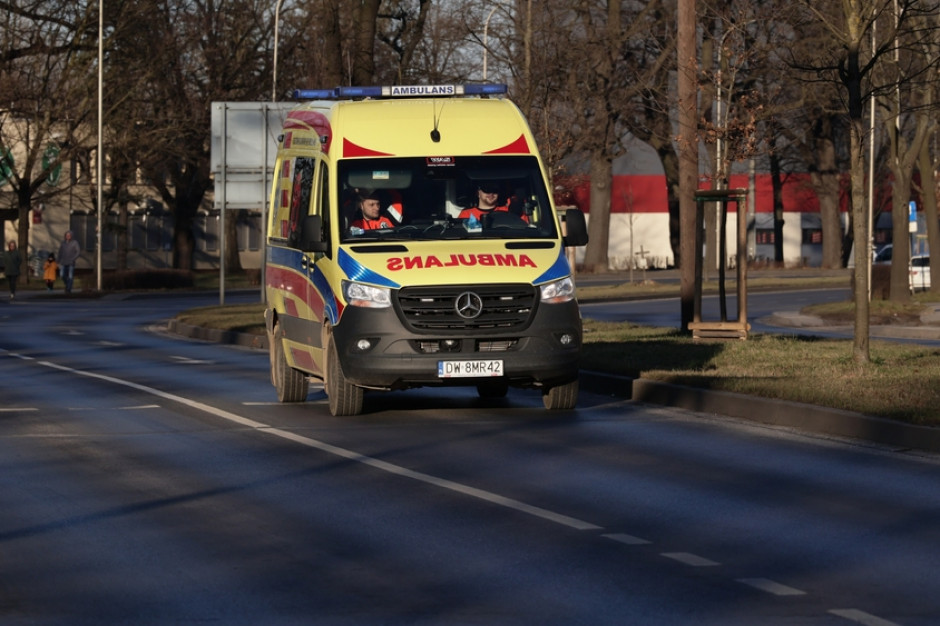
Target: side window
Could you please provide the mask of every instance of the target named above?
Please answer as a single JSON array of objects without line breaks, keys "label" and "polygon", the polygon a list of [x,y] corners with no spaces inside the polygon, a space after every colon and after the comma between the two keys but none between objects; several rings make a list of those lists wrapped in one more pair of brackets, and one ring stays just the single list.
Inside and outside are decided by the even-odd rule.
[{"label": "side window", "polygon": [[290,207],[288,223],[288,241],[290,245],[295,245],[299,241],[301,220],[306,217],[310,208],[313,190],[313,178],[316,161],[312,158],[306,157],[298,157],[294,163],[294,171],[292,179]]},{"label": "side window", "polygon": [[299,239],[301,221],[308,214],[313,196],[314,171],[316,162],[312,157],[298,157],[293,159],[286,159],[281,162],[276,183],[276,190],[271,211],[269,234],[271,238],[285,240],[290,245],[295,245]]},{"label": "side window", "polygon": [[276,187],[270,211],[270,223],[268,231],[270,237],[274,239],[286,239],[289,233],[290,199],[293,164],[293,159],[286,159],[281,162],[275,182]]}]

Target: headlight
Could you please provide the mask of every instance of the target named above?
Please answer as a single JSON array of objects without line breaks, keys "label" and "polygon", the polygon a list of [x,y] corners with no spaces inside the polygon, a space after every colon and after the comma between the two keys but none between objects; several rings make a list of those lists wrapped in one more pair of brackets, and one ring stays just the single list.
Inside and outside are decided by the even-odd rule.
[{"label": "headlight", "polygon": [[551,303],[560,303],[573,300],[575,296],[575,287],[573,281],[570,276],[560,280],[542,285],[540,288],[542,302]]},{"label": "headlight", "polygon": [[386,308],[390,306],[391,302],[389,289],[364,284],[345,280],[342,283],[343,294],[345,299],[349,305],[370,308]]}]

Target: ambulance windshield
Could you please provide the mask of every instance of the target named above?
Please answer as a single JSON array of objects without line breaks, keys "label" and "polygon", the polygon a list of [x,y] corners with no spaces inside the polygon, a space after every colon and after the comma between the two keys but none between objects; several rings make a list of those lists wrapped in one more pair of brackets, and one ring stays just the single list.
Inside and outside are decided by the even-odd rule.
[{"label": "ambulance windshield", "polygon": [[502,239],[552,239],[557,237],[556,223],[537,159],[531,156],[509,156],[487,155],[360,159],[339,161],[341,238],[345,241],[429,240],[479,238]]}]

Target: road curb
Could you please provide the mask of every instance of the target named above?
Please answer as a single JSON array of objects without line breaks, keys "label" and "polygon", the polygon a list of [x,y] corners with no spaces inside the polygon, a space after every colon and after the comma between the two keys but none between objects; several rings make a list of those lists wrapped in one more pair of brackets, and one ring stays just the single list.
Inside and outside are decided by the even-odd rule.
[{"label": "road curb", "polygon": [[218,343],[236,345],[263,350],[268,350],[267,337],[263,335],[257,335],[204,327],[182,323],[174,319],[167,321],[167,331],[176,334],[189,338]]},{"label": "road curb", "polygon": [[900,449],[916,449],[940,452],[940,429],[909,424],[847,411],[788,401],[762,398],[736,393],[687,387],[637,378],[632,385],[632,400],[745,419],[759,423],[821,434],[868,441]]},{"label": "road curb", "polygon": [[634,379],[594,371],[582,370],[580,379],[582,388],[593,393],[625,398],[634,401],[742,419],[773,426],[791,428],[801,431],[866,441],[903,450],[912,449],[940,452],[940,428],[914,425],[848,411],[789,401],[763,398],[730,392],[678,385],[640,378]]},{"label": "road curb", "polygon": [[[592,393],[627,399],[634,401],[748,420],[768,425],[791,428],[807,432],[867,441],[903,450],[912,449],[940,452],[940,429],[903,423],[853,412],[788,401],[769,399],[737,393],[676,385],[642,378],[636,379],[588,370],[580,370],[580,388]],[[217,343],[230,344],[267,351],[267,337],[186,324],[170,319],[167,323],[167,331],[184,337]]]}]

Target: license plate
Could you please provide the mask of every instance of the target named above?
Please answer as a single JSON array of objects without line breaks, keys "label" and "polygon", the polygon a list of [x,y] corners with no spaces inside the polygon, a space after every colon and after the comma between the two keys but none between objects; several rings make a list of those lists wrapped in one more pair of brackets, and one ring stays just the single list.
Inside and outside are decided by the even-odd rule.
[{"label": "license plate", "polygon": [[458,360],[454,361],[438,361],[438,378],[446,378],[485,377],[497,377],[503,375],[503,360]]}]

